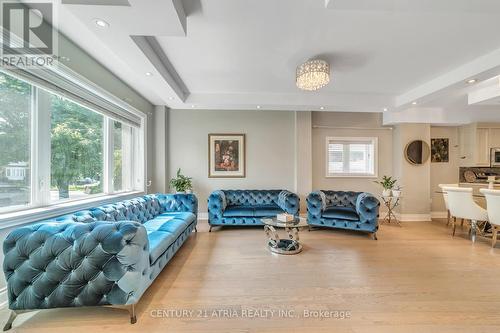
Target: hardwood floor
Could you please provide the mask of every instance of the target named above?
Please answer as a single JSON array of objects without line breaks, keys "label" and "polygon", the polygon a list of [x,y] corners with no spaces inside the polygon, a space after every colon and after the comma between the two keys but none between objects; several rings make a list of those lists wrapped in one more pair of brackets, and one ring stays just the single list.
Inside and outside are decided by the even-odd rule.
[{"label": "hardwood floor", "polygon": [[[454,239],[443,221],[428,223],[404,223],[402,228],[390,225],[382,225],[376,242],[364,234],[330,230],[302,231],[300,235],[305,251],[295,256],[272,255],[265,247],[265,236],[262,229],[227,228],[209,233],[206,222],[201,220],[198,233],[192,236],[144,295],[137,308],[137,324],[129,325],[126,311],[111,308],[57,309],[20,315],[14,325],[13,331],[22,332],[213,332],[342,332],[350,333],[437,332],[500,332],[500,248],[491,249],[489,240],[480,240],[474,245],[467,238],[467,230],[457,227],[457,235]],[[350,319],[327,319],[303,318],[303,310],[349,311]],[[251,318],[248,309],[259,310],[285,310],[282,316]],[[193,315],[167,319],[168,310],[194,310]],[[2,326],[9,313],[4,309],[1,313]],[[199,311],[207,310],[205,318],[195,318]],[[228,310],[220,316],[216,318],[217,310]],[[296,317],[283,318],[285,314]]]}]

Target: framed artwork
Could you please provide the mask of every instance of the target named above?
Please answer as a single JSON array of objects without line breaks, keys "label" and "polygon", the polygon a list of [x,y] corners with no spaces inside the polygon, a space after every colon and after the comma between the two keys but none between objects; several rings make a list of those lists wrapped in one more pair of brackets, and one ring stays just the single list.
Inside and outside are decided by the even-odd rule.
[{"label": "framed artwork", "polygon": [[245,178],[245,172],[246,159],[245,154],[245,134],[208,134],[208,164],[209,168],[208,175],[211,178]]},{"label": "framed artwork", "polygon": [[431,162],[434,163],[441,163],[445,162],[445,163],[449,162],[449,139],[447,138],[433,138],[435,139],[431,139]]}]

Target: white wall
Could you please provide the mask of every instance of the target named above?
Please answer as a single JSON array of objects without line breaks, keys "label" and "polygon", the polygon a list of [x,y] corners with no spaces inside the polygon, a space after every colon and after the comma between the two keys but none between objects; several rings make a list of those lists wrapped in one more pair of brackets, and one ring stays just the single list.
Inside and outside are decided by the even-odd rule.
[{"label": "white wall", "polygon": [[392,130],[388,127],[382,127],[381,113],[356,113],[322,112],[313,112],[312,119],[313,130],[312,131],[313,175],[312,183],[313,189],[330,190],[340,190],[363,191],[378,195],[382,190],[380,185],[373,183],[377,178],[326,178],[326,158],[325,147],[326,137],[332,136],[361,137],[378,137],[378,178],[380,178],[384,175],[392,175]]},{"label": "white wall", "polygon": [[[193,177],[194,191],[199,198],[199,212],[207,212],[207,198],[212,191],[218,189],[288,189],[293,191],[295,186],[295,113],[283,111],[232,111],[194,110],[169,110],[168,127],[168,180],[174,176],[179,167],[185,175]],[[246,133],[246,178],[208,178],[208,133]]]},{"label": "white wall", "polygon": [[403,196],[401,204],[398,210],[402,216],[402,220],[408,220],[412,221],[419,220],[430,220],[430,209],[431,205],[430,198],[430,159],[425,163],[421,165],[413,165],[408,162],[404,156],[406,145],[414,140],[421,140],[426,142],[430,145],[430,124],[401,124],[394,127],[393,135],[393,173],[403,187]]}]

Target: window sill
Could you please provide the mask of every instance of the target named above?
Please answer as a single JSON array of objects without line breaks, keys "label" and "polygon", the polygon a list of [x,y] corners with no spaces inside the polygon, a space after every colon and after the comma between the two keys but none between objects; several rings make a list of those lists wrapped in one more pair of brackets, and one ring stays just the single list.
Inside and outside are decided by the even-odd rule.
[{"label": "window sill", "polygon": [[325,178],[357,178],[372,179],[376,179],[379,177],[376,175],[360,175],[350,174],[346,174],[342,175],[341,174],[337,175],[326,175]]},{"label": "window sill", "polygon": [[134,191],[118,194],[97,196],[92,198],[66,202],[43,207],[32,208],[20,211],[6,213],[0,214],[0,229],[4,229],[13,227],[59,216],[71,213],[72,212],[106,204],[113,203],[122,200],[124,200],[146,194],[141,191]]}]

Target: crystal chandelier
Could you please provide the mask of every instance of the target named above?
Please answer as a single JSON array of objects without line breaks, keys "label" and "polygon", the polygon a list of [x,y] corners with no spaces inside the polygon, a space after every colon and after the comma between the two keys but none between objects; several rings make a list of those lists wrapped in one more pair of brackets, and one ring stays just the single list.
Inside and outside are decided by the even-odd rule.
[{"label": "crystal chandelier", "polygon": [[297,87],[303,90],[314,91],[319,89],[323,87],[329,83],[330,79],[330,68],[329,64],[325,61],[320,59],[316,59],[312,60],[309,60],[297,67],[296,74],[296,83]]}]

